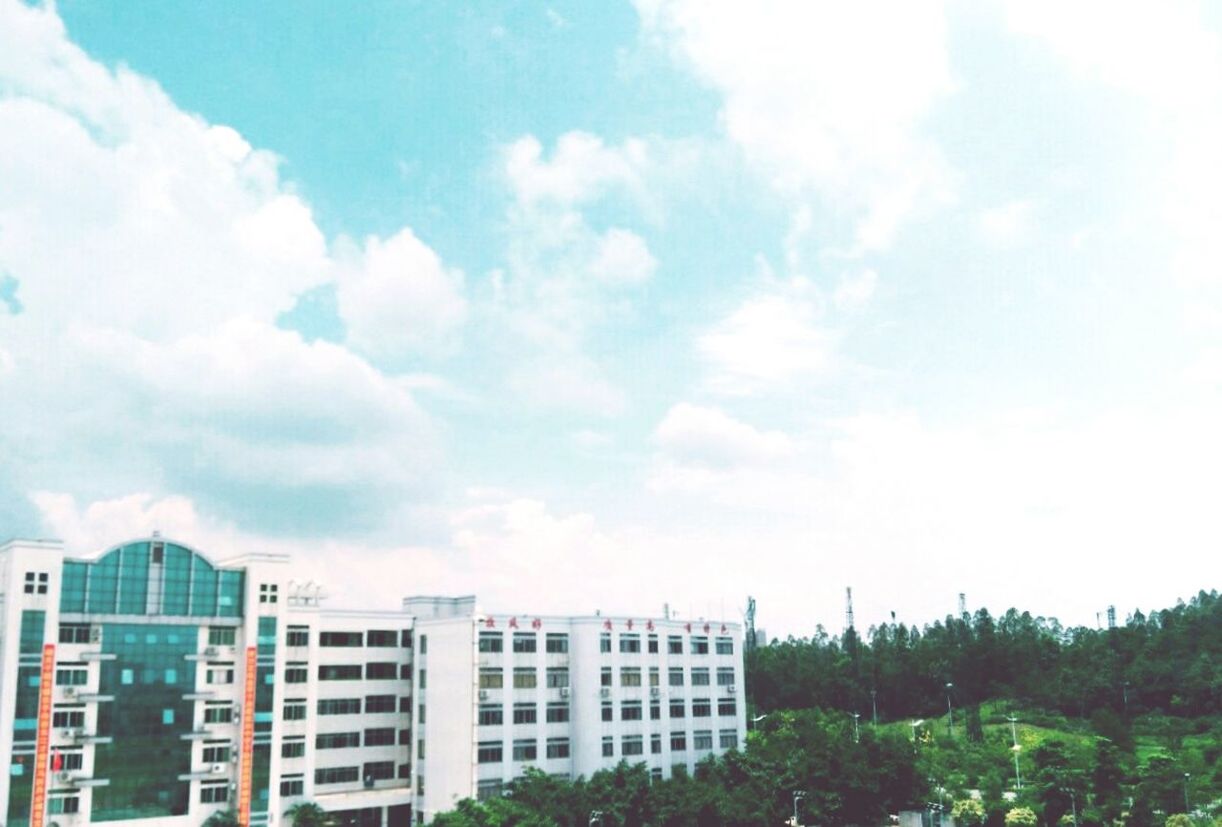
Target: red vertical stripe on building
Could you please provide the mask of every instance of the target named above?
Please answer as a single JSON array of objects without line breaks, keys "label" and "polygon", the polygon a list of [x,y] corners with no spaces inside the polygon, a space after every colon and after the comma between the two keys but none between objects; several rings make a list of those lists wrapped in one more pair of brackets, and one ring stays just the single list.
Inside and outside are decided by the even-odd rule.
[{"label": "red vertical stripe on building", "polygon": [[[250,821],[253,777],[253,747],[257,670],[256,647],[248,647],[246,653],[246,669],[244,698],[242,714],[241,757],[238,814],[238,822],[243,827],[248,827]],[[30,827],[41,827],[32,823]]]},{"label": "red vertical stripe on building", "polygon": [[46,643],[43,648],[39,688],[38,723],[29,827],[43,827],[46,808],[46,798],[49,767],[49,752],[55,664],[55,645]]}]

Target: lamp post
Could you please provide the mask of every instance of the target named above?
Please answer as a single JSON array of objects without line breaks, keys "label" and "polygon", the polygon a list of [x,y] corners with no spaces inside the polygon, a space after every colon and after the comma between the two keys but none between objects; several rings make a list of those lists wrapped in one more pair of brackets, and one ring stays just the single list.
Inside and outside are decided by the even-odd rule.
[{"label": "lamp post", "polygon": [[876,695],[877,693],[875,689],[871,689],[870,693],[872,702],[872,715],[873,725],[876,730],[877,727],[877,714]]},{"label": "lamp post", "polygon": [[859,733],[859,722],[860,714],[856,712],[852,713],[854,724],[854,739],[855,743],[859,742],[860,738]]},{"label": "lamp post", "polygon": [[792,827],[799,827],[798,814],[798,802],[806,797],[807,793],[804,791],[796,790],[792,792],[793,814],[791,822]]},{"label": "lamp post", "polygon": [[603,811],[599,810],[594,810],[590,813],[588,825],[592,827],[597,824],[600,827],[605,823],[603,819],[604,815]]},{"label": "lamp post", "polygon": [[1016,779],[1016,791],[1021,793],[1021,778],[1019,768],[1019,754],[1021,748],[1017,741],[1016,730],[1016,724],[1018,720],[1016,716],[1008,716],[1007,720],[1011,723],[1013,743],[1012,749],[1014,756]]},{"label": "lamp post", "polygon": [[1128,705],[1127,692],[1130,685],[1130,681],[1124,681],[1122,687],[1123,707],[1126,718],[1128,714]]},{"label": "lamp post", "polygon": [[949,725],[949,732],[952,739],[954,738],[954,730],[953,709],[951,699],[951,694],[953,687],[953,683],[947,682],[945,685],[948,707]]},{"label": "lamp post", "polygon": [[1071,789],[1067,789],[1066,791],[1070,795],[1074,827],[1078,827],[1078,822],[1076,806],[1076,793]]},{"label": "lamp post", "polygon": [[1189,814],[1191,811],[1189,805],[1188,788],[1188,784],[1190,777],[1190,773],[1186,772],[1184,774],[1184,783],[1183,787],[1184,797],[1185,814]]}]

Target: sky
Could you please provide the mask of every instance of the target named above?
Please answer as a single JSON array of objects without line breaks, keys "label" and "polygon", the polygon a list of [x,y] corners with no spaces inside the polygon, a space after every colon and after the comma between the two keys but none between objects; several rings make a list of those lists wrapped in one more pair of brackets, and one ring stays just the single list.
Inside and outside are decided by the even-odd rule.
[{"label": "sky", "polygon": [[1020,0],[912,3],[653,0],[613,3],[168,3],[157,0],[0,1],[0,536],[58,538],[80,555],[158,530],[217,557],[257,550],[293,554],[294,577],[326,584],[329,605],[395,608],[405,594],[477,594],[484,610],[526,614],[603,613],[740,619],[749,594],[770,637],[840,632],[850,585],[859,629],[891,619],[923,624],[953,613],[963,592],[970,610],[1018,607],[1078,625],[1114,604],[1121,618],[1220,586],[1222,468],[1222,13],[1209,4]]}]

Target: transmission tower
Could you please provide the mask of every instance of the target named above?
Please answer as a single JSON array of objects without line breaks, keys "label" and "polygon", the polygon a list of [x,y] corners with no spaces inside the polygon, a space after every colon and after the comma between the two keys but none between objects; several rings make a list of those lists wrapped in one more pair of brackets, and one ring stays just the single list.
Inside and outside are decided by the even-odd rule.
[{"label": "transmission tower", "polygon": [[1107,607],[1107,623],[1108,629],[1112,629],[1116,628],[1116,612],[1114,604]]},{"label": "transmission tower", "polygon": [[747,608],[745,614],[746,636],[746,644],[748,651],[753,651],[757,646],[755,625],[756,603],[754,597],[748,596],[747,601]]},{"label": "transmission tower", "polygon": [[967,614],[966,594],[961,592],[958,596],[958,607],[960,618]]},{"label": "transmission tower", "polygon": [[851,587],[846,587],[846,602],[845,625],[846,631],[855,630],[854,615],[852,601],[852,591]]}]

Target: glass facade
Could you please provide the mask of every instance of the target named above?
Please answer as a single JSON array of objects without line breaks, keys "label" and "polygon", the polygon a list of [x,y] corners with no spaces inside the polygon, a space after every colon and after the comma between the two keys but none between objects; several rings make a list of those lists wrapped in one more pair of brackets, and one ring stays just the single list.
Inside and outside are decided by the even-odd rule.
[{"label": "glass facade", "polygon": [[19,634],[18,666],[13,729],[13,751],[8,769],[10,785],[7,816],[4,823],[10,827],[25,827],[29,822],[29,813],[32,795],[41,675],[41,653],[45,632],[45,611],[22,610]]},{"label": "glass facade", "polygon": [[196,663],[185,656],[197,653],[200,633],[197,626],[152,624],[104,624],[101,650],[117,655],[114,660],[100,663],[100,692],[115,699],[98,705],[97,734],[114,738],[112,742],[95,747],[95,777],[110,780],[108,785],[94,789],[91,820],[101,821],[181,815],[188,812],[190,784],[177,776],[191,771],[191,742],[182,737],[192,730],[194,702],[183,697],[195,691]]},{"label": "glass facade", "polygon": [[201,556],[184,547],[173,544],[147,541],[128,544],[114,549],[95,561],[64,561],[60,608],[62,612],[116,615],[157,615],[207,617],[241,617],[243,613],[244,572],[217,569]]},{"label": "glass facade", "polygon": [[277,634],[277,618],[264,616],[258,618],[256,661],[257,662],[255,704],[255,739],[252,764],[252,787],[251,804],[252,822],[264,822],[268,821],[270,787],[271,738],[275,711],[275,657]]}]

